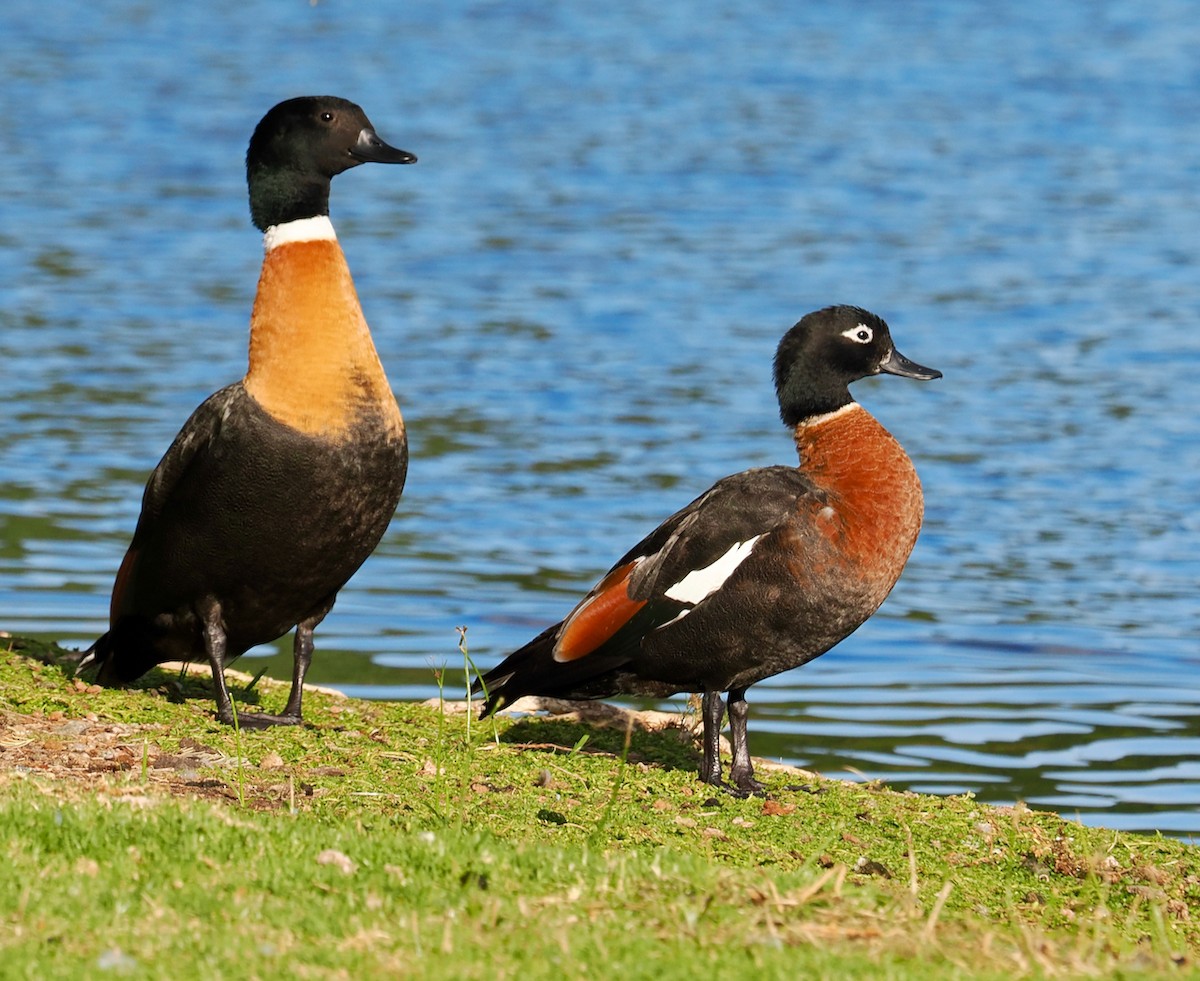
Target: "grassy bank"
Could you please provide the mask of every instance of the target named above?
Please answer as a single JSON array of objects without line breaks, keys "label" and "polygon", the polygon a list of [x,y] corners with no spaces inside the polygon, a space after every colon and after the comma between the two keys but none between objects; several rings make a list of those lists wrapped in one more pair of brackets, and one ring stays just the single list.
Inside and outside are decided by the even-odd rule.
[{"label": "grassy bank", "polygon": [[[431,706],[358,702],[319,692],[306,699],[306,727],[239,733],[214,723],[205,679],[156,672],[138,690],[107,691],[72,680],[55,647],[0,640],[0,976],[7,977],[479,977],[686,977],[721,969],[758,977],[900,978],[1190,974],[1200,949],[1200,852],[1179,841],[1082,827],[1052,814],[981,806],[968,797],[936,798],[818,778],[798,771],[764,770],[769,797],[740,800],[694,782],[695,747],[683,730],[607,727],[570,717],[479,720]],[[285,689],[263,681],[247,693],[245,680],[233,684],[244,701],[280,708]]]}]

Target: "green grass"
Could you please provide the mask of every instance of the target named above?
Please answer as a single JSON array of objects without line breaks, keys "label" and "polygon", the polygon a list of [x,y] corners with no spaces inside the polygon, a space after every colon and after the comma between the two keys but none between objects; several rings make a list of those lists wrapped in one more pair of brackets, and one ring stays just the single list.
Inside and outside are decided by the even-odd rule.
[{"label": "green grass", "polygon": [[[54,648],[27,642],[0,658],[0,977],[152,977],[693,978],[701,976],[913,978],[1190,975],[1200,948],[1200,853],[1180,841],[1082,827],[1052,814],[981,806],[968,797],[939,798],[769,772],[767,800],[716,794],[694,781],[695,749],[673,733],[611,730],[546,719],[476,721],[422,705],[366,703],[315,693],[306,698],[306,727],[235,732],[214,722],[204,680],[155,672],[139,689],[111,692],[71,681]],[[284,700],[282,687],[264,680],[245,697],[272,707]]]}]

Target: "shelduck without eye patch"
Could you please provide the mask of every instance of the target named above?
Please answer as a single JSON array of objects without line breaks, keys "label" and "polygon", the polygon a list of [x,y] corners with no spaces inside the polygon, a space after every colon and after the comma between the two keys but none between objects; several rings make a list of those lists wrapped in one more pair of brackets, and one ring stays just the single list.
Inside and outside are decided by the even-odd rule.
[{"label": "shelduck without eye patch", "polygon": [[262,234],[265,254],[251,320],[248,370],[242,380],[216,392],[193,412],[147,482],[141,514],[113,588],[108,632],[98,639],[79,664],[106,684],[128,683],[163,661],[206,659],[211,668],[218,720],[236,721],[223,667],[249,649],[295,629],[293,682],[283,714],[238,712],[240,726],[301,723],[304,679],[313,653],[313,633],[346,582],[372,552],[394,514],[406,477],[407,444],[401,415],[376,352],[327,209],[332,177],[363,162],[412,163],[416,158],[381,141],[361,108],[343,99],[325,96],[286,100],[266,113],[251,138],[245,162],[251,218]]},{"label": "shelduck without eye patch", "polygon": [[478,679],[473,690],[486,690],[485,715],[527,694],[572,699],[625,695],[663,697],[679,692],[703,693],[704,753],[698,777],[704,782],[722,785],[718,735],[725,710],[720,694],[728,691],[733,761],[728,775],[738,793],[760,792],[747,747],[745,691],[751,684],[814,659],[851,633],[880,606],[903,569],[921,525],[923,503],[919,480],[903,448],[848,394],[850,382],[880,372],[920,379],[940,378],[940,373],[911,362],[896,351],[885,321],[858,307],[832,307],[807,315],[781,339],[774,364],[781,418],[792,428],[800,466],[753,469],[727,477],[670,517],[620,559],[563,622],[549,628]]}]

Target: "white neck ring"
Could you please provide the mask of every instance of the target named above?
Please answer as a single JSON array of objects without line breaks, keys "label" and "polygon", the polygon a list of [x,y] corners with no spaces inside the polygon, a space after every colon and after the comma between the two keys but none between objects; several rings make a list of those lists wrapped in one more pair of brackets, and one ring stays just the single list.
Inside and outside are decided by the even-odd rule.
[{"label": "white neck ring", "polygon": [[336,241],[336,234],[328,215],[319,215],[270,226],[264,234],[264,251],[268,253],[281,245],[293,243],[315,241]]}]

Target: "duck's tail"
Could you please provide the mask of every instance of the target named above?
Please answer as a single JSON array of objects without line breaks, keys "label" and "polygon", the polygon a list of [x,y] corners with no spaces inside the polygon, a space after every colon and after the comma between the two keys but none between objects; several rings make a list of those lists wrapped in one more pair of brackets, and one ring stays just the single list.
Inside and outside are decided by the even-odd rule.
[{"label": "duck's tail", "polygon": [[485,697],[481,718],[486,717],[527,695],[574,700],[588,700],[610,697],[620,689],[615,680],[616,673],[628,660],[627,656],[605,657],[593,655],[573,661],[557,661],[554,656],[555,645],[563,625],[559,623],[548,628],[521,648],[511,654],[491,670],[477,676],[472,686],[472,694],[483,693]]},{"label": "duck's tail", "polygon": [[76,668],[76,675],[86,672],[94,675],[95,683],[107,686],[119,686],[135,681],[158,663],[171,658],[159,656],[152,629],[142,621],[132,620],[123,620],[100,637],[84,653]]},{"label": "duck's tail", "polygon": [[486,717],[527,694],[535,694],[536,687],[537,666],[543,662],[552,662],[553,639],[559,625],[548,629],[518,650],[509,655],[503,662],[486,673],[478,674],[472,685],[472,694],[484,693],[485,698],[481,719]]},{"label": "duck's tail", "polygon": [[107,674],[107,668],[110,662],[112,650],[111,633],[107,631],[91,645],[85,652],[75,668],[75,676],[95,672],[97,682],[106,683],[103,676]]}]

